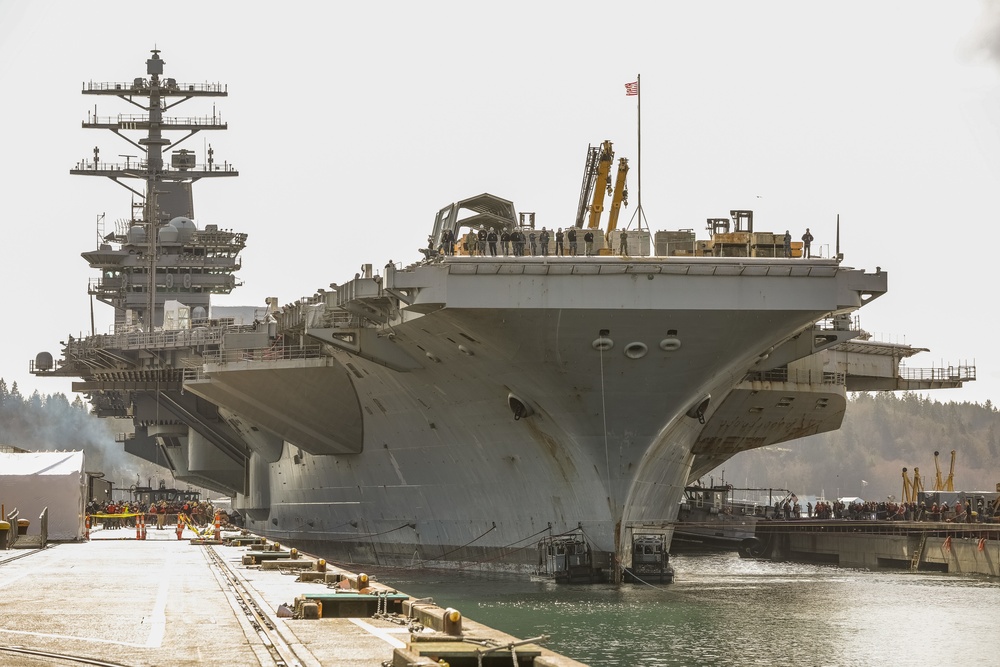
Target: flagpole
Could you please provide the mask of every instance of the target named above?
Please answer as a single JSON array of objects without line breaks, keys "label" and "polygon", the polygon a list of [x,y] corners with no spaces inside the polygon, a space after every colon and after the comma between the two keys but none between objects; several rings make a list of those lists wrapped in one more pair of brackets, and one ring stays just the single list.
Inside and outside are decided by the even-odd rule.
[{"label": "flagpole", "polygon": [[639,217],[637,230],[641,230],[644,220],[644,214],[642,209],[641,192],[641,75],[637,74],[637,138],[637,213]]},{"label": "flagpole", "polygon": [[631,227],[632,222],[638,217],[637,229],[642,230],[645,222],[645,227],[648,231],[648,223],[646,222],[641,200],[641,75],[637,74],[635,85],[635,94],[637,98],[637,206],[629,223],[628,227]]},{"label": "flagpole", "polygon": [[636,189],[638,193],[637,199],[639,200],[638,205],[635,210],[639,217],[639,225],[638,229],[642,229],[642,74],[636,74],[635,79],[637,95],[635,97],[635,136],[638,147],[637,154],[638,160],[638,169],[636,169]]}]

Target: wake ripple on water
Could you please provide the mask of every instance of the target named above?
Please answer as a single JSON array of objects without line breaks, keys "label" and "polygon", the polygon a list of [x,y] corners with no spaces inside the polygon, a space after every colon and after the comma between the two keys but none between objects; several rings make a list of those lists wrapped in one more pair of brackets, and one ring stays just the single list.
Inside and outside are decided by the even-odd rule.
[{"label": "wake ripple on water", "polygon": [[678,574],[676,584],[662,586],[626,585],[563,586],[511,577],[400,571],[385,574],[387,582],[415,596],[432,596],[439,605],[457,607],[468,617],[520,637],[550,634],[550,648],[594,667],[693,665],[828,665],[863,666],[879,664],[940,665],[960,663],[964,666],[999,664],[994,644],[1000,624],[999,581],[977,577],[842,569],[830,566],[745,560],[729,553],[675,555],[671,559]]}]

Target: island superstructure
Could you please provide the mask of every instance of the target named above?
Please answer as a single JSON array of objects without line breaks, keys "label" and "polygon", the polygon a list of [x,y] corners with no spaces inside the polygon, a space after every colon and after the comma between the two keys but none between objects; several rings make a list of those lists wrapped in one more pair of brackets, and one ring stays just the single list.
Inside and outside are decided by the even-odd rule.
[{"label": "island superstructure", "polygon": [[[486,193],[455,202],[436,213],[425,257],[408,265],[374,261],[355,274],[282,306],[272,297],[245,323],[217,315],[209,296],[232,290],[245,235],[195,223],[190,186],[202,177],[237,174],[230,166],[196,165],[194,154],[176,149],[165,163],[166,132],[226,129],[218,118],[173,120],[161,115],[167,100],[227,94],[221,85],[192,86],[161,78],[163,62],[155,50],[144,77],[127,84],[89,84],[83,93],[114,95],[148,111],[148,115],[83,125],[147,132],[134,144],[144,156],[134,165],[81,164],[73,173],[145,180],[136,215],[83,256],[102,276],[90,291],[115,309],[115,332],[66,341],[58,364],[41,352],[32,367],[35,374],[82,378],[72,388],[87,394],[98,415],[131,419],[135,431],[123,440],[126,451],[153,461],[167,460],[176,478],[231,496],[251,529],[332,557],[362,563],[526,569],[536,566],[535,541],[576,534],[590,547],[593,569],[615,579],[630,566],[632,545],[653,535],[668,543],[684,486],[741,451],[840,428],[850,389],[958,386],[974,377],[974,368],[906,375],[899,364],[920,349],[868,342],[851,314],[887,291],[888,273],[845,267],[841,258],[783,257],[774,234],[753,231],[752,211],[709,220],[711,238],[698,241],[690,230],[664,232],[662,244],[633,231],[633,255],[595,254],[571,256],[484,256],[465,253],[462,238],[470,232],[531,230],[509,200]],[[578,235],[595,230],[604,249],[603,233],[577,216]],[[589,220],[599,220],[602,205],[595,195]]]}]

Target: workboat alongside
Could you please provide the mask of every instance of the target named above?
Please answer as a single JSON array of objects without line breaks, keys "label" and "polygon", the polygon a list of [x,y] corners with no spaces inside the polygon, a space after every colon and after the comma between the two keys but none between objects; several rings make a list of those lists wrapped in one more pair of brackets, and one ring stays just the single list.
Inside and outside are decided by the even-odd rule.
[{"label": "workboat alongside", "polygon": [[678,511],[674,535],[674,543],[684,542],[701,547],[714,547],[737,550],[746,540],[754,539],[756,521],[766,518],[779,518],[776,508],[783,506],[786,501],[794,503],[795,494],[785,489],[737,488],[727,484],[709,485],[693,484],[686,487]]},{"label": "workboat alongside", "polygon": [[[611,162],[610,142],[589,151],[575,229],[596,234],[594,254],[486,256],[465,253],[467,234],[532,232],[535,223],[502,197],[482,193],[439,210],[423,257],[408,265],[376,261],[284,306],[274,297],[245,319],[210,304],[210,296],[234,290],[246,235],[195,222],[192,185],[197,180],[238,175],[234,167],[177,147],[195,132],[227,129],[218,116],[171,118],[163,114],[181,102],[229,94],[220,84],[186,84],[162,77],[164,62],[154,50],[145,76],[121,83],[86,83],[82,93],[124,100],[147,110],[141,115],[89,116],[83,127],[111,130],[118,138],[139,131],[143,159],[123,165],[84,161],[70,173],[146,184],[132,189],[141,204],[83,256],[101,274],[89,293],[115,310],[114,333],[65,340],[60,360],[42,351],[31,366],[36,375],[74,377],[99,416],[131,419],[135,431],[122,439],[126,451],[152,461],[168,461],[176,479],[229,495],[249,529],[330,557],[353,562],[531,571],[537,568],[537,543],[566,535],[585,542],[593,578],[617,581],[635,564],[634,549],[667,551],[685,486],[741,451],[840,428],[848,390],[934,388],[974,379],[974,368],[904,373],[899,364],[919,349],[868,341],[850,314],[887,291],[888,274],[844,266],[841,257],[785,257],[777,234],[754,231],[752,211],[709,220],[710,238],[698,241],[690,230],[626,234],[634,254],[610,254],[599,223]],[[607,231],[616,230],[621,190],[616,189]],[[163,134],[187,132],[177,143]]]}]

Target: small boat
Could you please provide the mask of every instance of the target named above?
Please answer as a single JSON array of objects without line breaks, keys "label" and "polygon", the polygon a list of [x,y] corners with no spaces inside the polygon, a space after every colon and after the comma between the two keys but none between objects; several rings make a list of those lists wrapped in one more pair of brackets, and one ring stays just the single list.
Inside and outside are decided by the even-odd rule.
[{"label": "small boat", "polygon": [[728,484],[704,486],[696,484],[685,487],[683,499],[680,504],[673,542],[676,546],[684,543],[728,549],[738,549],[745,541],[754,537],[756,521],[766,517],[781,518],[786,501],[791,509],[797,504],[797,496],[786,489],[736,488]]}]

